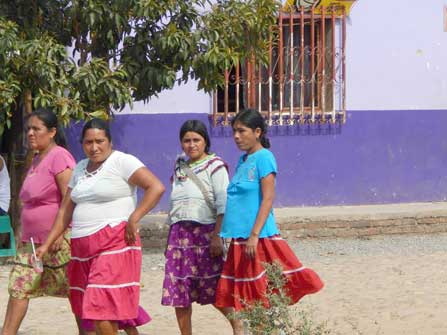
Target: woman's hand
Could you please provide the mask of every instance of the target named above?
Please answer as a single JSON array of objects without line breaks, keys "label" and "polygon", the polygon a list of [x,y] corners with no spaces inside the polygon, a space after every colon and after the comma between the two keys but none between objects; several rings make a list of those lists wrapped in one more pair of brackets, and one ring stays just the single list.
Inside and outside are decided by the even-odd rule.
[{"label": "woman's hand", "polygon": [[213,234],[210,243],[210,253],[211,257],[216,257],[222,255],[223,251],[223,242],[221,238],[216,234]]},{"label": "woman's hand", "polygon": [[130,221],[126,224],[125,231],[125,240],[128,245],[134,245],[136,242],[138,231],[138,226],[137,222],[135,222],[128,220]]},{"label": "woman's hand", "polygon": [[63,242],[64,240],[64,236],[62,235],[58,238],[57,238],[55,242],[50,246],[48,250],[50,253],[54,253],[60,250]]},{"label": "woman's hand", "polygon": [[246,243],[245,251],[246,255],[250,258],[255,258],[259,237],[251,234]]},{"label": "woman's hand", "polygon": [[47,254],[49,247],[45,244],[43,244],[37,248],[36,251],[36,258],[40,260],[42,260],[45,255],[46,254]]}]

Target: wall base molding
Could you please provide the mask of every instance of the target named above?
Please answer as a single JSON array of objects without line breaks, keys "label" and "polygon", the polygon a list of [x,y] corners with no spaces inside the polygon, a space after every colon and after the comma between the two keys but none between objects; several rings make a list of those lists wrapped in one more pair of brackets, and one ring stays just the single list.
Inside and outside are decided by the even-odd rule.
[{"label": "wall base molding", "polygon": [[[305,238],[325,238],[348,237],[360,238],[377,235],[434,233],[447,232],[447,202],[438,202],[436,203],[411,203],[376,205],[358,206],[301,207],[297,208],[279,208],[275,210],[275,215],[283,237],[291,240]],[[166,219],[166,214],[152,214],[146,216],[142,221],[140,230],[143,247],[147,249],[159,249],[165,247],[169,228],[165,223]]]}]

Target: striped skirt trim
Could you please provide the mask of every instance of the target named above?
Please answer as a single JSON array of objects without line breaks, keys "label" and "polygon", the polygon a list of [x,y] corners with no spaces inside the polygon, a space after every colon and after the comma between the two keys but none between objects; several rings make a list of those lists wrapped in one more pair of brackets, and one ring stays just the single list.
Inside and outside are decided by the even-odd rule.
[{"label": "striped skirt trim", "polygon": [[83,292],[84,292],[89,288],[101,288],[110,289],[127,287],[132,286],[140,286],[140,283],[137,283],[133,282],[131,283],[127,283],[116,285],[105,285],[91,284],[87,285],[86,289],[84,289],[80,287],[74,287],[70,286],[70,290],[77,290]]},{"label": "striped skirt trim", "polygon": [[267,305],[266,295],[268,285],[264,263],[270,263],[277,262],[282,266],[284,275],[286,279],[285,291],[289,297],[292,304],[296,303],[305,295],[317,292],[323,288],[323,283],[316,273],[311,269],[304,267],[290,248],[285,240],[278,235],[268,238],[261,238],[258,243],[256,255],[253,259],[246,256],[245,252],[246,240],[238,239],[231,242],[229,251],[217,289],[216,298],[216,305],[219,307],[233,307],[237,310],[241,310],[246,306],[256,301],[260,301]]},{"label": "striped skirt trim", "polygon": [[[262,271],[258,276],[250,278],[237,278],[234,276],[228,276],[224,274],[221,275],[221,279],[222,278],[235,281],[236,282],[245,282],[256,281],[260,279],[265,275],[266,271]],[[282,271],[283,275],[288,275],[297,272],[302,271],[306,269],[303,265],[302,267],[292,270],[286,271]]]},{"label": "striped skirt trim", "polygon": [[139,297],[141,266],[142,257],[140,241],[138,237],[135,245],[128,246],[124,239],[125,221],[116,227],[107,226],[94,234],[84,237],[72,239],[72,255],[68,270],[68,275],[70,286],[70,301],[74,314],[83,319],[96,320],[120,320],[133,319],[137,317]]},{"label": "striped skirt trim", "polygon": [[220,274],[215,274],[211,275],[205,275],[201,276],[193,275],[189,275],[182,277],[173,275],[172,278],[174,278],[176,280],[180,280],[180,281],[184,280],[193,279],[197,280],[204,279],[209,279],[216,278],[220,277]]},{"label": "striped skirt trim", "polygon": [[127,247],[117,250],[115,250],[103,252],[93,256],[83,258],[74,256],[71,257],[71,260],[77,261],[84,262],[88,261],[94,258],[100,257],[101,256],[117,254],[126,252],[130,250],[135,250],[139,251],[143,250],[139,247],[133,246],[135,247]]},{"label": "striped skirt trim", "polygon": [[214,303],[215,299],[215,292],[222,268],[223,264],[223,257],[211,257],[210,250],[210,244],[211,238],[214,228],[214,224],[203,225],[198,223],[187,221],[182,221],[171,226],[168,238],[168,245],[165,256],[166,256],[165,277],[163,282],[162,305],[178,307],[189,307],[194,302],[204,305]]}]

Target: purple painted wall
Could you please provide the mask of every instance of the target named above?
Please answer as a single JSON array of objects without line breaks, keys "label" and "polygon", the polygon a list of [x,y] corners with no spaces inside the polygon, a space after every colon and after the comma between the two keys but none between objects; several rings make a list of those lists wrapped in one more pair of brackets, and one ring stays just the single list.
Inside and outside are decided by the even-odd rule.
[{"label": "purple painted wall", "polygon": [[[301,206],[390,203],[422,201],[447,201],[447,178],[444,168],[447,164],[447,69],[445,58],[447,51],[446,34],[443,30],[443,9],[446,0],[431,0],[427,2],[412,0],[358,0],[352,10],[347,24],[347,97],[348,119],[343,127],[306,126],[271,129],[272,150],[276,155],[279,167],[276,206]],[[195,118],[208,122],[208,114],[212,109],[210,95],[196,89],[197,83],[191,82],[163,92],[146,103],[136,102],[133,110],[125,109],[123,114],[117,114],[112,130],[116,149],[137,155],[167,186],[176,155],[180,153],[177,130],[186,119]],[[212,149],[224,158],[232,168],[232,174],[240,153],[231,139],[231,129],[213,129]],[[80,126],[76,125],[70,131],[73,151],[78,159],[83,156],[77,140]],[[167,210],[168,191],[157,210]],[[418,24],[407,18],[418,18]]]},{"label": "purple painted wall", "polygon": [[[447,110],[407,111],[350,111],[345,125],[336,127],[332,126],[314,127],[309,126],[270,128],[270,140],[279,165],[276,202],[276,207],[357,204],[370,204],[427,201],[443,201],[447,199],[447,175],[444,170],[447,165]],[[140,115],[117,115],[112,125],[114,148],[136,155],[169,187],[169,180],[176,155],[181,152],[177,136],[180,125],[187,119],[194,118],[208,122],[207,114],[166,114]],[[212,130],[212,149],[229,162],[231,175],[241,153],[234,145],[229,128]],[[79,123],[67,130],[71,149],[78,160],[83,156],[78,140],[80,127]],[[167,210],[169,190],[163,198],[156,210]]]}]

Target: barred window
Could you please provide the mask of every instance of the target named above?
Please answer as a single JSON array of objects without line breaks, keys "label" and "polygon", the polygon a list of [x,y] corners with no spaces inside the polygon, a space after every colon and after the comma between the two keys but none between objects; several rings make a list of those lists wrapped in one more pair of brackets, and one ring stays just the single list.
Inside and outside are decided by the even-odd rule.
[{"label": "barred window", "polygon": [[276,41],[270,41],[269,60],[267,65],[261,66],[254,58],[225,72],[225,85],[213,94],[213,125],[227,125],[236,112],[246,108],[254,108],[263,113],[270,124],[292,124],[306,122],[345,121],[345,103],[346,89],[345,85],[346,69],[345,63],[346,29],[346,16],[344,8],[328,7],[312,8],[299,7],[287,12],[279,12]]}]

